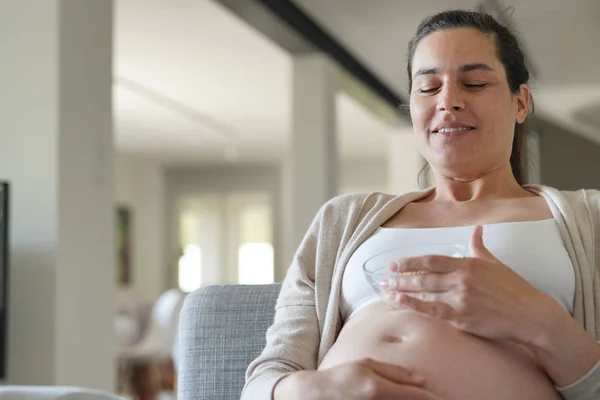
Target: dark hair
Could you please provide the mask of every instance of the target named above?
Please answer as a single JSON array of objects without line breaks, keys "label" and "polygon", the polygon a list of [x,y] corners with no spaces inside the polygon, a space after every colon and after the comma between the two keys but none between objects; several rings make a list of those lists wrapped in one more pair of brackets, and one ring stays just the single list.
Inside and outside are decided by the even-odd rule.
[{"label": "dark hair", "polygon": [[[526,65],[525,58],[517,39],[508,28],[500,23],[492,16],[482,12],[462,10],[448,10],[429,17],[422,21],[418,28],[415,36],[410,42],[408,48],[408,61],[407,68],[409,83],[409,94],[412,86],[412,62],[416,48],[422,39],[437,31],[456,28],[471,28],[476,29],[485,34],[491,35],[495,40],[497,57],[503,65],[506,73],[509,88],[513,94],[518,92],[521,84],[528,83],[530,75]],[[527,120],[522,123],[515,125],[510,163],[513,175],[520,185],[524,184],[525,178],[524,161],[525,155],[525,137],[528,131]],[[533,101],[530,108],[533,109]]]}]

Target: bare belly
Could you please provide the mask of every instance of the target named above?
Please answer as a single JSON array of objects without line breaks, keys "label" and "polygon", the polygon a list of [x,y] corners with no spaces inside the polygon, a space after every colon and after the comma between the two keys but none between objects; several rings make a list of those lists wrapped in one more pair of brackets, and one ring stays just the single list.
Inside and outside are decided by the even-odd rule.
[{"label": "bare belly", "polygon": [[561,399],[550,380],[527,349],[514,343],[488,341],[460,331],[445,322],[410,311],[394,309],[384,303],[378,302],[365,307],[347,321],[338,338],[319,366],[320,370],[368,357],[380,361],[400,365],[426,377],[425,388],[449,400],[548,400]]}]

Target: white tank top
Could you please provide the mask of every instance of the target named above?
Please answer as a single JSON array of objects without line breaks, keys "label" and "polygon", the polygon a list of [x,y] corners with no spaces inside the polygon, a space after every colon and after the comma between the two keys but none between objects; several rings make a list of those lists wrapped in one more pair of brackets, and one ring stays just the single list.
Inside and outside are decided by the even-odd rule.
[{"label": "white tank top", "polygon": [[[554,218],[541,221],[500,223],[484,225],[483,238],[486,248],[497,258],[512,269],[536,288],[557,300],[566,309],[572,314],[575,289],[575,278],[574,269],[563,243]],[[361,308],[379,299],[378,295],[366,280],[362,268],[364,262],[372,256],[396,248],[399,244],[406,246],[434,243],[454,243],[468,246],[474,226],[461,227],[429,228],[380,228],[358,248],[350,258],[343,274],[341,293],[341,313],[344,322]]]}]

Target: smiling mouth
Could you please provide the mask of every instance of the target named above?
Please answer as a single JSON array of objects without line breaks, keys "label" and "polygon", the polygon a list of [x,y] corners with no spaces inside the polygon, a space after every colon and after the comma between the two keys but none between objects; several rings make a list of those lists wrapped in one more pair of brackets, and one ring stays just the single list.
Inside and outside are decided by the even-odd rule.
[{"label": "smiling mouth", "polygon": [[438,130],[433,131],[433,133],[440,133],[445,134],[456,133],[460,132],[469,131],[475,129],[474,127],[458,127],[454,128],[442,128]]}]

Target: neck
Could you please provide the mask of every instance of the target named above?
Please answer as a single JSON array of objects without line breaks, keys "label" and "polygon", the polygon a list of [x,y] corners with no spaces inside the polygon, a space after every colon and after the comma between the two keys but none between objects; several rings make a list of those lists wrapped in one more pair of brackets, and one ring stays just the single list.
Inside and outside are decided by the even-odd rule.
[{"label": "neck", "polygon": [[468,177],[458,177],[454,175],[433,170],[433,174],[436,182],[436,188],[429,201],[450,202],[459,202],[508,198],[529,197],[533,194],[520,186],[513,175],[509,166],[486,172],[480,175]]}]

